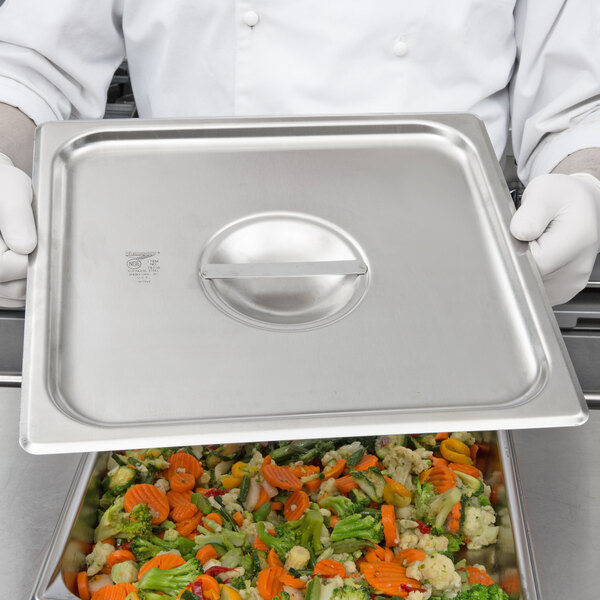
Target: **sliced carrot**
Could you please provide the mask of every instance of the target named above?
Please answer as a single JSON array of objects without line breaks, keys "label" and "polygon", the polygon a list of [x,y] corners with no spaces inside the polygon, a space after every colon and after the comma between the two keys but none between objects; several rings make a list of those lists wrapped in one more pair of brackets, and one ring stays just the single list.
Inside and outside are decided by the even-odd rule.
[{"label": "sliced carrot", "polygon": [[198,512],[188,519],[179,522],[176,526],[176,531],[182,536],[186,537],[195,532],[202,519],[202,512]]},{"label": "sliced carrot", "polygon": [[116,545],[116,540],[114,537],[110,537],[100,541],[102,541],[102,543],[107,544],[114,546]]},{"label": "sliced carrot", "polygon": [[239,510],[232,515],[233,519],[236,524],[237,525],[241,527],[242,526],[244,521],[244,516]]},{"label": "sliced carrot", "polygon": [[341,562],[329,559],[324,559],[317,562],[314,568],[313,574],[320,575],[324,577],[334,577],[339,576],[343,578],[346,577],[346,570],[344,566]]},{"label": "sliced carrot", "polygon": [[135,506],[146,503],[152,515],[152,524],[157,525],[166,520],[169,514],[169,504],[168,499],[165,493],[155,486],[150,484],[136,484],[129,488],[125,494],[124,499],[124,507],[126,512],[131,512]]},{"label": "sliced carrot", "polygon": [[91,596],[91,600],[124,600],[127,595],[124,589],[120,588],[115,585],[108,585],[101,588],[97,591]]},{"label": "sliced carrot", "polygon": [[179,555],[167,553],[168,554],[159,555],[151,559],[142,565],[138,573],[138,581],[152,568],[165,569],[171,569],[179,566],[185,563],[185,560]]},{"label": "sliced carrot", "polygon": [[178,492],[171,490],[167,492],[167,497],[169,504],[170,508],[172,509],[179,504],[185,504],[191,502],[192,491]]},{"label": "sliced carrot", "polygon": [[306,582],[300,579],[295,577],[288,572],[284,572],[284,574],[280,576],[280,581],[284,586],[288,586],[292,587],[296,589],[302,589],[306,586]]},{"label": "sliced carrot", "polygon": [[257,536],[256,536],[253,542],[253,548],[254,548],[261,551],[268,552],[270,548]]},{"label": "sliced carrot", "polygon": [[482,473],[475,466],[471,465],[466,465],[455,463],[449,463],[448,466],[451,469],[455,471],[462,472],[476,478],[482,478]]},{"label": "sliced carrot", "polygon": [[271,510],[276,511],[282,510],[284,508],[284,504],[282,502],[276,501],[272,501],[270,502],[271,506]]},{"label": "sliced carrot", "polygon": [[319,489],[320,485],[321,485],[322,481],[321,479],[313,479],[315,480],[311,480],[304,483],[304,487],[308,493],[310,493],[314,492]]},{"label": "sliced carrot", "polygon": [[261,472],[265,480],[272,485],[281,489],[294,491],[302,488],[302,483],[299,478],[294,475],[286,468],[278,466],[273,463],[262,464]]},{"label": "sliced carrot", "polygon": [[256,585],[257,589],[263,600],[272,600],[272,598],[280,594],[283,589],[283,583],[281,582],[281,578],[285,573],[284,569],[280,567],[270,567],[260,571],[257,578]]},{"label": "sliced carrot", "polygon": [[436,434],[435,439],[437,441],[441,441],[448,438],[449,436],[449,432],[440,432]]},{"label": "sliced carrot", "polygon": [[125,593],[128,594],[133,593],[137,593],[137,589],[132,583],[126,582],[121,582],[116,584],[116,587],[125,590]]},{"label": "sliced carrot", "polygon": [[298,465],[294,466],[286,467],[292,474],[299,478],[306,477],[310,475],[313,475],[320,472],[319,467],[315,465]]},{"label": "sliced carrot", "polygon": [[521,585],[519,575],[517,569],[509,569],[502,575],[500,585],[505,592],[512,598],[514,596],[519,597],[521,593]]},{"label": "sliced carrot", "polygon": [[204,519],[209,519],[214,522],[221,526],[223,525],[223,519],[220,514],[213,512],[211,512],[204,517]]},{"label": "sliced carrot", "polygon": [[169,480],[170,486],[173,491],[181,492],[190,491],[195,487],[195,477],[191,473],[183,472],[176,472]]},{"label": "sliced carrot", "polygon": [[394,560],[398,562],[402,566],[408,566],[414,562],[418,561],[422,561],[426,558],[426,553],[420,549],[409,548],[401,550],[396,556]]},{"label": "sliced carrot", "polygon": [[116,564],[127,561],[136,561],[135,555],[128,550],[119,549],[109,554],[106,559],[106,563],[110,568]]},{"label": "sliced carrot", "polygon": [[180,504],[174,507],[171,512],[171,519],[177,523],[187,520],[194,516],[198,511],[198,507],[190,502],[185,504]]},{"label": "sliced carrot", "polygon": [[481,584],[487,586],[492,585],[496,582],[486,573],[482,570],[473,566],[467,565],[466,569],[468,573],[468,581],[470,585]]},{"label": "sliced carrot", "polygon": [[359,471],[363,471],[367,470],[371,467],[376,467],[378,463],[378,457],[374,455],[366,454],[363,457],[354,468],[354,470]]},{"label": "sliced carrot", "polygon": [[78,594],[81,600],[90,600],[90,594],[88,584],[88,577],[86,571],[82,571],[77,574],[77,588]]},{"label": "sliced carrot", "polygon": [[407,597],[411,587],[415,590],[421,590],[420,582],[406,576],[406,569],[395,562],[386,562],[372,563],[367,562],[361,563],[360,568],[367,582],[375,589],[382,592],[387,595],[393,595],[403,597]]},{"label": "sliced carrot", "polygon": [[298,490],[292,493],[286,502],[284,508],[284,516],[287,521],[295,521],[300,519],[308,508],[310,503],[308,495],[304,491]]},{"label": "sliced carrot", "polygon": [[393,551],[389,548],[387,548],[385,549],[384,560],[386,562],[390,562],[394,559],[394,555]]},{"label": "sliced carrot", "polygon": [[173,454],[169,459],[170,466],[167,471],[167,479],[171,479],[178,471],[179,469],[183,469],[184,472],[192,474],[197,481],[203,474],[204,470],[199,461],[193,456],[186,452],[180,451]]},{"label": "sliced carrot", "polygon": [[429,457],[432,462],[432,466],[440,466],[440,465],[444,466],[448,464],[448,463],[444,458],[434,457],[436,456],[431,456]]},{"label": "sliced carrot", "polygon": [[457,502],[453,507],[448,517],[446,522],[446,526],[449,532],[453,534],[457,534],[459,530],[460,526],[461,507],[461,503]]},{"label": "sliced carrot", "polygon": [[385,549],[379,546],[371,549],[363,556],[367,562],[374,563],[384,561],[385,555]]},{"label": "sliced carrot", "polygon": [[207,544],[199,549],[196,554],[195,557],[203,564],[209,560],[218,558],[218,555],[213,545]]},{"label": "sliced carrot", "polygon": [[254,508],[254,510],[256,510],[261,507],[264,503],[270,501],[270,498],[266,490],[261,485],[258,499]]},{"label": "sliced carrot", "polygon": [[220,596],[220,589],[219,582],[213,577],[209,575],[204,574],[195,579],[194,582],[200,582],[202,590],[202,596],[209,600],[219,600]]},{"label": "sliced carrot", "polygon": [[329,518],[330,526],[332,528],[334,528],[337,523],[341,520],[340,518],[334,515]]},{"label": "sliced carrot", "polygon": [[335,487],[343,493],[347,493],[353,489],[357,489],[359,486],[351,475],[347,475],[342,477],[337,478],[334,483]]},{"label": "sliced carrot", "polygon": [[276,552],[273,548],[271,548],[268,553],[267,560],[268,566],[271,567],[283,567],[283,564],[281,560],[278,556]]},{"label": "sliced carrot", "polygon": [[383,504],[381,507],[381,522],[383,526],[384,537],[386,546],[390,547],[399,544],[399,534],[396,522],[394,507],[393,505]]},{"label": "sliced carrot", "polygon": [[428,474],[426,480],[432,483],[438,492],[442,493],[456,486],[457,477],[453,471],[444,465],[440,465],[427,470]]},{"label": "sliced carrot", "polygon": [[340,476],[343,472],[345,468],[346,464],[345,459],[338,459],[334,465],[327,467],[323,470],[323,475],[325,480],[332,478],[336,478]]}]

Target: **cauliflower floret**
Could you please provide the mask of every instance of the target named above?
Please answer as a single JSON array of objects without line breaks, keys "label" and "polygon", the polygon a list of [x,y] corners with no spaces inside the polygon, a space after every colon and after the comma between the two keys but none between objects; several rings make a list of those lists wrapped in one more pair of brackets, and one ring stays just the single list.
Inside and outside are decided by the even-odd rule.
[{"label": "cauliflower floret", "polygon": [[246,539],[249,544],[252,544],[257,536],[256,523],[252,520],[245,516],[243,523],[240,527],[240,531],[244,534]]},{"label": "cauliflower floret", "polygon": [[163,539],[166,541],[172,541],[176,540],[179,536],[180,535],[176,529],[172,528],[173,529],[169,529],[165,530]]},{"label": "cauliflower floret", "polygon": [[237,501],[239,497],[240,492],[240,488],[235,488],[221,496],[224,505],[228,512],[232,514],[236,512],[243,512],[243,508]]},{"label": "cauliflower floret", "polygon": [[430,458],[433,454],[433,452],[424,448],[419,447],[413,451],[423,458]]},{"label": "cauliflower floret", "polygon": [[114,565],[111,570],[111,579],[116,583],[126,582],[131,583],[137,581],[138,577],[138,566],[135,561],[129,560]]},{"label": "cauliflower floret", "polygon": [[339,576],[334,576],[336,577],[324,578],[321,581],[321,586],[319,596],[319,600],[330,600],[334,590],[338,588],[343,587],[345,581]]},{"label": "cauliflower floret", "polygon": [[101,571],[102,567],[106,564],[106,560],[109,554],[115,550],[114,546],[110,544],[106,544],[102,542],[98,542],[91,553],[86,556],[87,572],[88,577],[95,575]]},{"label": "cauliflower floret", "polygon": [[410,490],[414,489],[411,477],[411,473],[419,474],[424,471],[429,467],[429,461],[427,461],[417,452],[409,449],[403,446],[395,446],[390,448],[382,463],[387,470],[388,475],[392,477],[397,482],[401,483]]},{"label": "cauliflower floret", "polygon": [[429,599],[431,594],[431,590],[426,590],[424,591],[414,590],[408,593],[407,600],[427,600]]},{"label": "cauliflower floret", "polygon": [[333,463],[342,458],[343,458],[339,452],[338,450],[330,450],[323,455],[321,459],[322,465],[326,466],[330,463]]},{"label": "cauliflower floret", "polygon": [[442,536],[437,536],[429,534],[421,534],[417,547],[427,552],[440,551],[447,551],[448,547],[448,537],[441,535]]},{"label": "cauliflower floret", "polygon": [[498,537],[499,527],[495,526],[496,515],[493,508],[490,506],[477,507],[467,506],[465,510],[465,519],[463,527],[463,533],[470,540],[467,545],[467,548],[473,550],[480,549],[485,546],[495,543]]},{"label": "cauliflower floret", "polygon": [[167,479],[161,478],[156,481],[154,485],[159,489],[166,494],[170,489],[170,485]]},{"label": "cauliflower floret", "polygon": [[317,501],[321,499],[326,496],[336,496],[341,494],[338,489],[335,485],[335,479],[331,478],[323,481],[316,494]]},{"label": "cauliflower floret", "polygon": [[414,519],[416,515],[416,510],[414,504],[409,504],[411,505],[402,508],[398,507],[395,508],[395,511],[397,519]]},{"label": "cauliflower floret", "polygon": [[471,433],[467,432],[453,432],[450,437],[459,441],[469,446],[475,443],[476,441],[475,437]]},{"label": "cauliflower floret", "polygon": [[358,572],[357,566],[356,566],[355,562],[351,560],[343,561],[343,565],[346,571],[347,575],[353,574]]},{"label": "cauliflower floret", "polygon": [[162,551],[158,552],[156,556],[158,556],[168,554],[173,554],[181,557],[181,554],[179,550],[175,549],[171,549],[167,551]]},{"label": "cauliflower floret", "polygon": [[263,464],[264,458],[260,452],[254,448],[252,456],[249,462],[248,461],[249,466],[260,468]]},{"label": "cauliflower floret", "polygon": [[238,590],[243,600],[263,600],[262,596],[259,593],[256,587],[251,587],[243,589]]},{"label": "cauliflower floret", "polygon": [[202,487],[208,486],[210,482],[210,472],[208,471],[204,471],[199,480]]},{"label": "cauliflower floret", "polygon": [[414,530],[408,530],[400,534],[398,546],[401,550],[409,548],[415,548],[419,542],[419,538]]},{"label": "cauliflower floret", "polygon": [[338,451],[342,458],[346,459],[348,458],[360,450],[365,448],[364,447],[361,442],[357,440],[349,444],[344,445],[339,448]]},{"label": "cauliflower floret", "polygon": [[293,546],[287,554],[284,566],[286,570],[293,568],[298,570],[305,569],[310,560],[310,553],[308,549],[304,547],[300,546]]},{"label": "cauliflower floret", "polygon": [[408,567],[406,572],[407,576],[420,581],[427,581],[432,587],[434,591],[443,592],[446,597],[452,597],[460,591],[461,587],[461,580],[459,575],[456,571],[452,560],[443,554],[435,553],[425,557],[424,561],[415,561]]},{"label": "cauliflower floret", "polygon": [[401,532],[408,529],[414,529],[418,527],[418,522],[411,519],[400,519],[398,522],[399,527]]}]

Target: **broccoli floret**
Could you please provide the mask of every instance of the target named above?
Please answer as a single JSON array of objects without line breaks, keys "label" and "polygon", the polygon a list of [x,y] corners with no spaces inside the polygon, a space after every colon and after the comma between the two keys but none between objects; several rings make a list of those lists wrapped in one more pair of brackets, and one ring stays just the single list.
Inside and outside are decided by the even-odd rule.
[{"label": "broccoli floret", "polygon": [[427,518],[429,510],[429,504],[435,495],[435,487],[430,483],[421,484],[416,477],[416,488],[413,494],[413,500],[415,507],[416,519],[423,521]]},{"label": "broccoli floret", "polygon": [[367,540],[378,544],[383,538],[383,530],[381,521],[370,515],[362,516],[359,514],[355,514],[340,520],[335,526],[331,535],[331,541],[334,542],[349,538],[355,538]]},{"label": "broccoli floret", "polygon": [[282,591],[281,593],[273,598],[273,600],[290,600],[290,596],[288,592]]},{"label": "broccoli floret", "polygon": [[296,532],[282,524],[277,526],[275,535],[271,535],[265,528],[264,522],[258,522],[256,525],[257,536],[268,546],[274,549],[281,560],[285,561],[286,555],[297,542],[297,537]]},{"label": "broccoli floret", "polygon": [[321,507],[335,511],[336,515],[342,518],[346,517],[359,511],[361,508],[354,503],[349,498],[342,496],[328,496],[319,502]]},{"label": "broccoli floret", "polygon": [[202,547],[209,544],[213,545],[215,544],[223,546],[228,550],[230,550],[236,547],[242,547],[245,541],[245,537],[244,533],[229,530],[224,528],[218,533],[214,533],[203,527],[198,527],[199,534],[195,538],[195,543],[197,547]]},{"label": "broccoli floret", "polygon": [[357,587],[350,585],[344,585],[343,587],[337,588],[333,592],[331,596],[332,600],[370,600],[371,596],[370,589],[363,586]]},{"label": "broccoli floret", "polygon": [[146,504],[142,504],[138,505],[128,514],[124,512],[124,496],[119,496],[107,510],[103,514],[95,531],[95,542],[112,537],[116,537],[128,539],[133,539],[134,537],[150,535],[152,531],[152,516]]},{"label": "broccoli floret", "polygon": [[321,540],[321,532],[324,521],[323,515],[317,510],[306,510],[303,517],[298,521],[299,525],[297,531],[299,538],[300,545],[308,548],[312,555],[316,555],[324,549]]},{"label": "broccoli floret", "polygon": [[238,577],[234,577],[231,581],[230,585],[234,588],[239,590],[243,590],[246,589],[246,581],[245,577],[239,576]]},{"label": "broccoli floret", "polygon": [[154,557],[160,552],[168,552],[172,550],[178,550],[182,557],[186,560],[194,556],[196,547],[194,541],[182,536],[177,537],[175,540],[169,541],[161,539],[156,536],[150,536],[146,537],[138,537],[133,540],[131,544],[131,550],[135,556],[138,563],[142,564]]},{"label": "broccoli floret", "polygon": [[202,566],[199,560],[192,558],[182,565],[171,569],[164,569],[152,568],[142,577],[137,588],[143,591],[149,590],[156,591],[160,591],[170,595],[175,595],[203,573]]},{"label": "broccoli floret", "polygon": [[444,532],[445,537],[447,537],[448,541],[448,546],[447,551],[452,553],[457,552],[460,548],[460,546],[464,544],[464,538],[459,535],[454,535]]},{"label": "broccoli floret", "polygon": [[454,600],[508,600],[509,598],[508,594],[501,589],[497,584],[487,586],[480,584],[471,585],[467,590],[462,591]]}]

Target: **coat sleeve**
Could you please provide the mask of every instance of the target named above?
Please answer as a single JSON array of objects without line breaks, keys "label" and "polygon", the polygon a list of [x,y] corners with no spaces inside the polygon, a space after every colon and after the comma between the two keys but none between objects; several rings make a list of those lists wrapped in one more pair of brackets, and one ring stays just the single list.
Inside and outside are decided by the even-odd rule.
[{"label": "coat sleeve", "polygon": [[114,72],[124,57],[124,45],[121,29],[121,0],[5,0],[0,6],[0,101],[18,108],[38,124],[44,121],[75,118],[99,118],[103,115],[108,87]]},{"label": "coat sleeve", "polygon": [[513,147],[519,167],[519,176],[526,184],[535,176],[549,172],[566,156],[580,149],[600,146],[600,2],[596,0],[517,0],[515,10],[515,27],[517,46],[517,64],[510,88]]}]

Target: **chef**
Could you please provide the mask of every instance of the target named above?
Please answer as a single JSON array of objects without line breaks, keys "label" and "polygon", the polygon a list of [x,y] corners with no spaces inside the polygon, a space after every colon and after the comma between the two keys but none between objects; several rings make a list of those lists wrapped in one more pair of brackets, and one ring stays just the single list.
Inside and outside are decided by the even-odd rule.
[{"label": "chef", "polygon": [[510,124],[520,177],[527,185],[521,207],[514,215],[510,229],[516,238],[529,242],[552,304],[564,303],[585,286],[599,249],[600,201],[600,2],[593,0],[163,0],[0,0],[0,307],[16,307],[24,305],[27,256],[37,245],[31,206],[32,139],[35,125],[49,120],[102,118],[110,77],[126,56],[139,115],[143,118],[439,112],[472,112],[484,120],[498,158],[502,156]]}]

